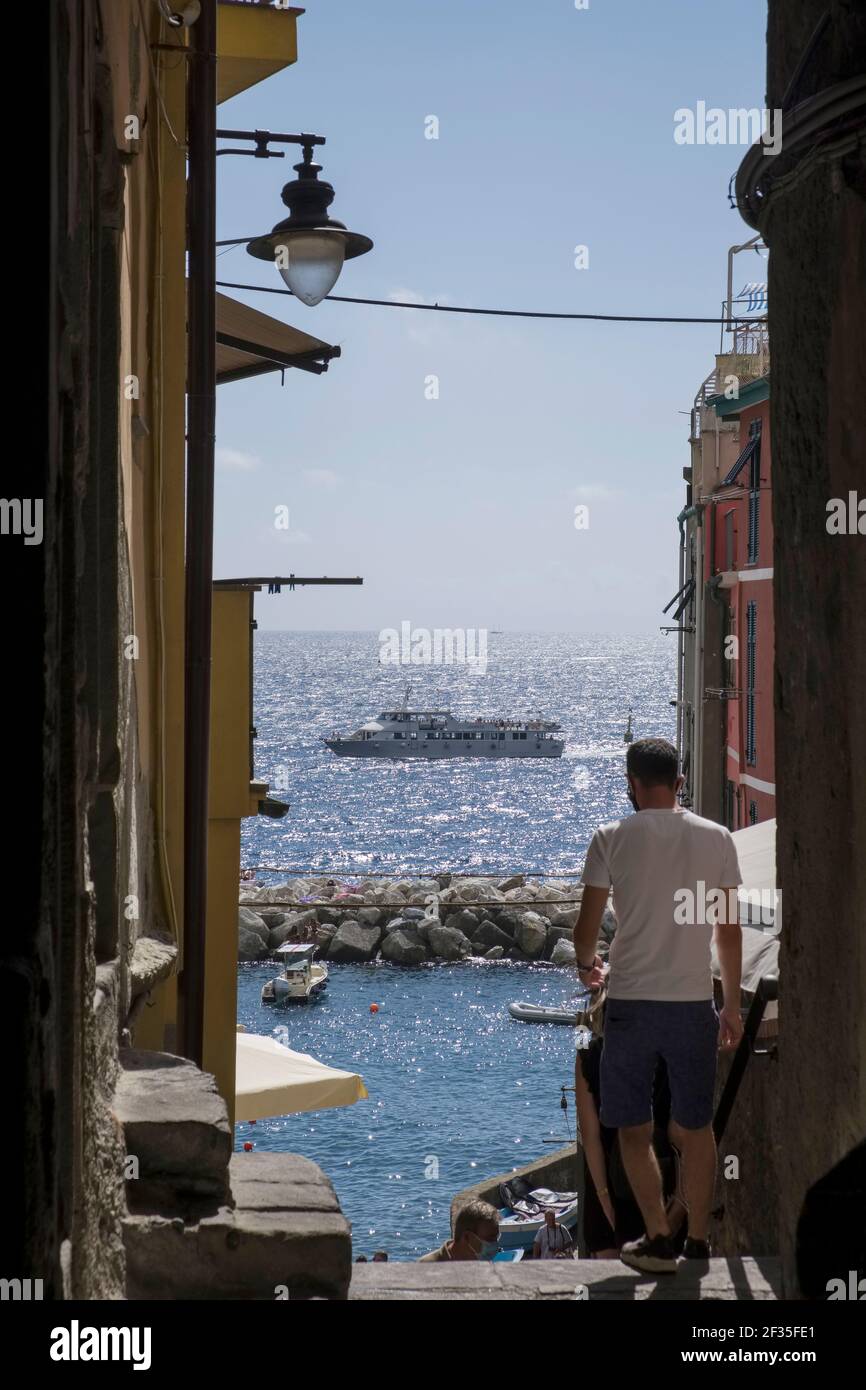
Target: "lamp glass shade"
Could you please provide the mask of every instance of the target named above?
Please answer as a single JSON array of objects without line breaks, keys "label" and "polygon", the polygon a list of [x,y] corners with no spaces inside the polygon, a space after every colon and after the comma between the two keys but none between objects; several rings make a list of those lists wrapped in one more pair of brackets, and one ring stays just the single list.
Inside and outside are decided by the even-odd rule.
[{"label": "lamp glass shade", "polygon": [[276,263],[283,280],[296,297],[309,306],[317,305],[331,290],[339,277],[345,259],[345,241],[343,237],[330,233],[322,235],[312,231],[306,234],[294,235],[275,246]]}]

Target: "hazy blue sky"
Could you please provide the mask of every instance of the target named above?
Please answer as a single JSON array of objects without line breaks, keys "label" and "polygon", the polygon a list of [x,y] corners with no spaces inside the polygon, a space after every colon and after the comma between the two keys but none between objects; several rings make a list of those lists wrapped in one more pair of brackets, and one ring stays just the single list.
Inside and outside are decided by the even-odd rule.
[{"label": "hazy blue sky", "polygon": [[[321,378],[297,371],[224,386],[219,390],[215,575],[285,572],[364,576],[361,589],[308,589],[256,601],[262,628],[379,629],[407,621],[428,627],[652,633],[677,585],[676,513],[683,504],[689,408],[719,346],[715,326],[629,325],[488,319],[329,303],[310,309],[291,297],[224,291],[343,348],[343,354]],[[730,0],[722,7],[690,0],[595,0],[582,12],[569,0],[311,0],[298,22],[299,63],[219,108],[220,125],[314,131],[328,137],[319,159],[337,192],[332,214],[375,240],[373,252],[346,265],[334,293],[555,311],[713,315],[724,297],[727,247],[752,235],[727,200],[728,181],[745,152],[741,146],[675,144],[674,111],[701,102],[724,108],[763,106],[766,5],[759,0]],[[219,159],[219,236],[261,234],[285,214],[278,196],[297,156],[283,160]],[[280,287],[278,272],[240,248],[219,256],[217,278]],[[740,256],[736,283],[767,277],[758,256]],[[574,528],[574,507],[589,505],[589,530]],[[273,526],[278,505],[290,507],[291,531]],[[425,399],[425,377],[439,376],[439,400]],[[439,117],[439,140],[425,139],[425,117]],[[573,267],[578,243],[589,248],[589,269]]]}]

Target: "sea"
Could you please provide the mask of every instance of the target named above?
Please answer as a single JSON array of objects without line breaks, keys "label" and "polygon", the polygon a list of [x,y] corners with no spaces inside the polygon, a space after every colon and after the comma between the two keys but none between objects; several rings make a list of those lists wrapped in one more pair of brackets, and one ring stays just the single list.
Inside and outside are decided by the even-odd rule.
[{"label": "sea", "polygon": [[[242,861],[266,885],[315,870],[351,881],[364,874],[418,876],[442,871],[503,876],[518,872],[578,875],[595,826],[628,814],[624,765],[629,710],[635,738],[675,734],[676,648],[672,637],[490,632],[485,666],[381,665],[378,633],[256,632],[254,663],[255,772],[290,809],[282,820],[258,816],[243,823]],[[576,980],[559,968],[508,962],[395,966],[333,965],[325,995],[309,1006],[275,1010],[260,1004],[261,984],[275,972],[272,964],[241,965],[238,972],[238,1022],[334,1066],[361,1073],[370,1098],[343,1108],[237,1125],[236,1149],[297,1152],[314,1160],[328,1174],[352,1228],[354,1255],[386,1250],[390,1259],[414,1259],[448,1239],[450,1200],[461,1189],[539,1157],[574,1137],[573,1084],[574,1034],[569,1028],[516,1022],[507,1011],[512,1000],[561,1005],[574,999]],[[333,731],[350,732],[381,711],[401,705],[409,685],[408,706],[511,718],[538,714],[561,723],[566,744],[562,759],[410,761],[336,758],[321,740]]]}]

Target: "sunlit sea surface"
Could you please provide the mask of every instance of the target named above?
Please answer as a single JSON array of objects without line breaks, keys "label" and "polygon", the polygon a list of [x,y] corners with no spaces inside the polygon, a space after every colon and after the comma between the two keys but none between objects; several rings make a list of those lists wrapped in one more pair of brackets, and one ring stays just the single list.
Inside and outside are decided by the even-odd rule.
[{"label": "sunlit sea surface", "polygon": [[[507,633],[489,635],[486,673],[459,666],[379,666],[377,633],[257,633],[255,652],[256,774],[292,805],[283,821],[258,817],[244,822],[242,859],[266,883],[305,871],[415,875],[440,870],[503,875],[520,871],[576,874],[597,824],[630,813],[625,794],[623,734],[631,707],[635,737],[674,734],[676,679],[674,639]],[[460,1189],[538,1157],[574,1135],[573,1097],[562,1112],[560,1086],[572,1084],[574,1041],[571,1029],[514,1022],[506,1010],[512,999],[562,1005],[574,995],[574,980],[559,968],[502,963],[419,966],[332,966],[326,994],[311,1006],[275,1010],[259,1004],[261,986],[275,971],[268,963],[240,967],[238,1021],[332,1065],[361,1072],[371,1097],[351,1107],[237,1126],[235,1146],[307,1154],[329,1174],[352,1227],[355,1254],[386,1248],[391,1258],[414,1258],[448,1238],[450,1198]],[[458,759],[434,763],[336,758],[320,740],[333,730],[349,732],[381,711],[398,706],[411,682],[410,708],[445,707],[456,713],[519,717],[530,711],[561,722],[567,747],[559,760]]]}]

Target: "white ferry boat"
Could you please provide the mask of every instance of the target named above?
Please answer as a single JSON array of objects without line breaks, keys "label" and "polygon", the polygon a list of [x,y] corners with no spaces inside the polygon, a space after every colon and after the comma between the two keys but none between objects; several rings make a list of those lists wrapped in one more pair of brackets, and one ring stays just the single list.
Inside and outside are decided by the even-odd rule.
[{"label": "white ferry boat", "polygon": [[385,711],[350,734],[333,733],[322,740],[338,756],[400,759],[419,758],[432,760],[457,757],[508,758],[559,758],[564,750],[564,740],[555,736],[562,729],[558,723],[537,717],[522,720],[485,717],[468,718],[454,715],[448,710],[412,710],[405,708]]}]

